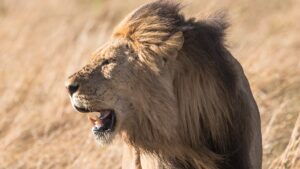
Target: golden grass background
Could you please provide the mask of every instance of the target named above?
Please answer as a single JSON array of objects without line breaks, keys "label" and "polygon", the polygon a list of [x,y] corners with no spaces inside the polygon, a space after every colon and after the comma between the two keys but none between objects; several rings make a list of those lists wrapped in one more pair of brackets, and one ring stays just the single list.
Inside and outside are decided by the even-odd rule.
[{"label": "golden grass background", "polygon": [[[65,79],[88,61],[89,54],[108,39],[113,27],[130,11],[146,1],[128,0],[14,0],[0,0],[0,169],[22,169],[26,168],[61,169],[111,169],[120,168],[122,150],[119,143],[103,148],[97,147],[90,133],[90,126],[85,115],[75,112],[71,107],[64,86]],[[186,0],[184,12],[188,15],[203,15],[222,8],[227,9],[232,26],[228,29],[227,43],[234,56],[240,61],[244,68],[249,80],[261,113],[264,150],[264,169],[274,169],[281,168],[300,169],[300,49],[300,0],[272,0],[268,1],[258,0],[247,1],[243,0],[236,1],[232,0]]]}]

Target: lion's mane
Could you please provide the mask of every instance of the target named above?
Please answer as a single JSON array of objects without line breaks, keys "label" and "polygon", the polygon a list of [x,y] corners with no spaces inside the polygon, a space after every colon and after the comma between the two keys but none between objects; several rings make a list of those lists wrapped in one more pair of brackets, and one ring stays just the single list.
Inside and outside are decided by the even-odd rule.
[{"label": "lion's mane", "polygon": [[[162,107],[147,107],[157,110],[161,115],[157,118],[152,115],[141,114],[146,117],[140,124],[145,126],[142,132],[137,135],[138,130],[132,132],[137,134],[129,142],[140,151],[154,154],[165,161],[166,166],[170,165],[179,168],[205,168],[209,169],[218,168],[237,168],[241,169],[252,168],[260,168],[261,159],[260,124],[258,110],[240,64],[234,59],[224,44],[224,32],[228,25],[222,11],[206,18],[198,20],[194,18],[187,19],[180,13],[181,5],[168,1],[158,1],[143,6],[128,16],[114,31],[114,38],[125,38],[131,41],[131,46],[141,57],[146,64],[154,71],[160,71],[148,56],[167,58],[173,57],[177,59],[176,65],[172,65],[171,71],[174,73],[173,86],[172,90],[177,106],[173,112],[163,112],[169,110]],[[169,127],[165,134],[177,132],[177,138],[159,135],[159,129],[155,130],[156,126],[172,123],[167,116],[178,116],[177,126],[172,131]],[[173,99],[160,98],[161,106],[172,105]],[[253,146],[256,138],[258,146]],[[169,143],[175,142],[177,146]],[[257,157],[249,157],[253,155]]]}]

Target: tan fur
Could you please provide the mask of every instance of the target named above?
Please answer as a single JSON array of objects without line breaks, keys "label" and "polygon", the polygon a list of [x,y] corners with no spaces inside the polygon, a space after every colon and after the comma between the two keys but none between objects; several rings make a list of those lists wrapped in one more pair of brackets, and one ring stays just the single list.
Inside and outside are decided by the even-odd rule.
[{"label": "tan fur", "polygon": [[[227,26],[222,14],[217,14],[203,20],[185,19],[180,13],[180,5],[169,1],[158,1],[142,6],[125,18],[115,30],[113,34],[112,40],[95,53],[91,63],[71,77],[70,81],[81,84],[79,90],[72,98],[73,104],[95,110],[111,108],[115,110],[117,115],[117,125],[115,133],[120,135],[125,144],[127,157],[122,168],[164,168],[169,169],[178,168],[229,169],[233,168],[244,169],[261,169],[261,138],[259,113],[246,78],[240,65],[231,55],[223,45],[224,30]],[[107,135],[107,139],[98,141],[108,143],[115,137]],[[110,60],[109,64],[103,65],[104,60]]]}]

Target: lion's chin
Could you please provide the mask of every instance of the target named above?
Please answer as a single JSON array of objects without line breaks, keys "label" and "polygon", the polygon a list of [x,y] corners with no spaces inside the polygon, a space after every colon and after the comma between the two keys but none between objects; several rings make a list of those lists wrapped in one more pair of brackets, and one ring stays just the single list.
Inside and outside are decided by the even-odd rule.
[{"label": "lion's chin", "polygon": [[98,133],[94,131],[93,130],[92,128],[92,133],[95,139],[96,143],[100,146],[104,146],[108,145],[112,143],[114,137],[114,133],[112,132],[104,132]]}]

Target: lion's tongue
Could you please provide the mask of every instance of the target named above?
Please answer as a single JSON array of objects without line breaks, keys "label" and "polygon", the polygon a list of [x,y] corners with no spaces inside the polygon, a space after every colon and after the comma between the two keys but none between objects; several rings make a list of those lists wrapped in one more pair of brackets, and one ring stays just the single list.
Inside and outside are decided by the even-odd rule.
[{"label": "lion's tongue", "polygon": [[105,118],[109,116],[110,112],[108,111],[104,112],[103,113],[102,111],[101,116],[97,117],[98,116],[89,116],[89,119],[92,124],[98,128],[101,127],[103,127]]},{"label": "lion's tongue", "polygon": [[89,119],[92,124],[97,127],[102,127],[103,125],[103,120],[97,117],[93,117],[89,116]]}]

